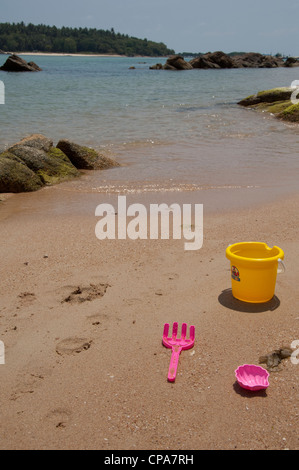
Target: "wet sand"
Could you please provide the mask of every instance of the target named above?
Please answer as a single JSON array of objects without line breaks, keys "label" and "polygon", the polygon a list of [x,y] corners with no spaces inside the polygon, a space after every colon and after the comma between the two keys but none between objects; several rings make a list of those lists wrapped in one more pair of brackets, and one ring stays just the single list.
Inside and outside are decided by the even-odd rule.
[{"label": "wet sand", "polygon": [[[220,202],[204,213],[204,245],[199,251],[184,251],[183,240],[98,240],[95,235],[96,218],[93,211],[98,203],[111,201],[107,195],[80,195],[62,190],[62,185],[35,193],[12,196],[0,205],[1,264],[0,307],[1,340],[5,346],[5,365],[0,365],[1,383],[1,449],[195,450],[200,449],[298,449],[298,395],[299,367],[289,359],[282,360],[278,370],[270,373],[270,386],[266,391],[253,393],[241,389],[236,382],[234,372],[239,365],[245,363],[258,364],[259,357],[299,339],[298,286],[298,222],[299,196],[290,196],[280,201],[222,211]],[[231,243],[248,240],[265,241],[269,246],[278,245],[285,251],[286,272],[277,277],[275,297],[267,304],[253,305],[238,301],[232,297],[229,261],[225,258],[225,249]],[[163,325],[176,321],[195,325],[195,348],[181,353],[175,384],[166,381],[171,352],[162,345]],[[198,203],[201,196],[194,193],[187,197]],[[143,202],[137,195],[134,201]]]}]

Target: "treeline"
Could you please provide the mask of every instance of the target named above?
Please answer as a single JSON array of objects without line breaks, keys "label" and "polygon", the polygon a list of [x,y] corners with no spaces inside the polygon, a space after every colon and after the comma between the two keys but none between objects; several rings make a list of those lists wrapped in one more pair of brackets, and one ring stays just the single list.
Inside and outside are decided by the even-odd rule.
[{"label": "treeline", "polygon": [[175,52],[168,48],[165,44],[137,38],[115,32],[113,28],[106,30],[91,28],[78,28],[49,26],[41,24],[37,25],[30,23],[26,25],[23,22],[19,23],[0,23],[0,49],[4,51],[15,52],[36,52],[69,53],[81,53],[116,54],[130,56],[138,55],[149,56],[166,56]]}]

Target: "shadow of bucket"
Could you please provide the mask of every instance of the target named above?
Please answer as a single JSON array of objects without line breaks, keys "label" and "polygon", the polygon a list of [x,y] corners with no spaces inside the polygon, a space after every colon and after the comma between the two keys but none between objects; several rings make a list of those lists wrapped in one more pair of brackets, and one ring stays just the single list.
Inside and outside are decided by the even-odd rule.
[{"label": "shadow of bucket", "polygon": [[[271,300],[275,294],[276,278],[278,272],[284,272],[285,268],[283,263],[284,253],[281,248],[275,246],[272,248],[268,247],[267,244],[259,242],[244,242],[231,245],[226,249],[226,257],[230,260],[231,268],[232,293],[235,298],[244,302],[253,303],[265,303]],[[282,268],[278,271],[279,264]]]},{"label": "shadow of bucket", "polygon": [[260,313],[268,311],[273,311],[280,307],[280,300],[275,294],[270,301],[263,303],[246,303],[235,298],[232,293],[232,289],[229,288],[222,291],[218,298],[219,303],[223,306],[229,309],[240,312],[256,314],[254,313]]}]

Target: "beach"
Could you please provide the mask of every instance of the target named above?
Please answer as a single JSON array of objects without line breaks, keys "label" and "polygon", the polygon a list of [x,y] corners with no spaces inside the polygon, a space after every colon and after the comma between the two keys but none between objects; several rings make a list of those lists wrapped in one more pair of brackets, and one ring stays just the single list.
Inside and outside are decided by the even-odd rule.
[{"label": "beach", "polygon": [[[67,183],[28,194],[13,195],[0,203],[1,264],[1,339],[5,346],[5,364],[1,366],[1,449],[100,449],[105,451],[120,450],[194,450],[209,449],[298,450],[298,366],[290,358],[283,360],[276,370],[271,372],[267,391],[252,392],[241,389],[236,380],[234,371],[241,364],[259,364],[259,357],[298,340],[298,219],[299,197],[294,193],[265,203],[262,198],[246,207],[236,206],[222,211],[216,203],[213,211],[204,206],[203,247],[196,251],[185,251],[183,240],[98,240],[95,235],[95,209],[98,203],[117,201],[111,195],[69,192]],[[230,266],[224,252],[229,244],[249,240],[266,242],[270,246],[277,245],[284,250],[286,271],[278,275],[274,299],[264,304],[250,304],[233,299],[231,288]],[[163,325],[176,322],[195,326],[195,347],[181,353],[175,383],[166,381],[171,351],[162,345]],[[203,203],[202,193],[194,191],[188,195],[188,202]],[[130,202],[152,201],[150,196],[131,195]],[[175,200],[184,202],[184,194],[176,194]],[[161,192],[159,196],[163,202],[166,196]]]}]

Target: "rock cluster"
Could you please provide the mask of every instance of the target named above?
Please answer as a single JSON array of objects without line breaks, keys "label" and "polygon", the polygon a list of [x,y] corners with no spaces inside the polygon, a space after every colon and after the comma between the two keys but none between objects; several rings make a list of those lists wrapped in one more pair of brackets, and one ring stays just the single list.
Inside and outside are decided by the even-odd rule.
[{"label": "rock cluster", "polygon": [[13,193],[35,191],[46,185],[51,185],[74,178],[79,177],[81,174],[79,170],[104,169],[120,166],[117,162],[100,154],[93,149],[76,144],[65,139],[59,141],[55,148],[52,140],[40,134],[34,134],[23,139],[0,154],[0,193]]},{"label": "rock cluster", "polygon": [[180,55],[174,55],[169,57],[164,65],[159,63],[150,67],[150,69],[157,70],[180,70],[203,69],[221,69],[244,68],[267,68],[286,67],[299,66],[299,61],[294,58],[290,58],[285,61],[281,58],[275,56],[265,55],[258,53],[249,53],[230,56],[221,51],[214,52],[209,52],[192,59],[189,62],[185,61],[184,57]]},{"label": "rock cluster", "polygon": [[4,64],[0,67],[0,70],[4,71],[13,72],[32,72],[41,71],[42,69],[36,64],[32,61],[30,62],[26,62],[25,60],[18,56],[14,54],[13,54],[8,57],[8,58]]},{"label": "rock cluster", "polygon": [[281,87],[269,90],[261,91],[242,100],[238,104],[242,106],[270,113],[280,119],[291,122],[299,122],[299,103],[297,103],[299,94],[299,87]]}]

